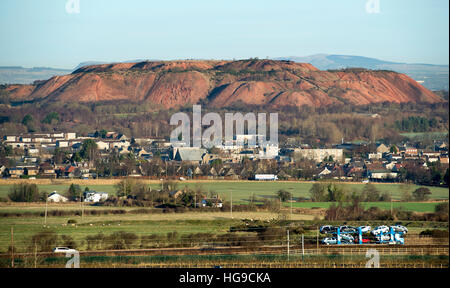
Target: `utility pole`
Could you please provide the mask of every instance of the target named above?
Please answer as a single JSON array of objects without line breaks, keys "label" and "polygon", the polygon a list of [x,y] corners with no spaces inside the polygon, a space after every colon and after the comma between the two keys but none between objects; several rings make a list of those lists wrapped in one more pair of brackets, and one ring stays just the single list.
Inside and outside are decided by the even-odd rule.
[{"label": "utility pole", "polygon": [[304,234],[302,234],[302,260],[303,262],[304,252]]},{"label": "utility pole", "polygon": [[11,267],[14,268],[14,231],[12,226],[11,229]]},{"label": "utility pole", "polygon": [[288,261],[290,261],[290,243],[289,230],[287,230],[287,253]]},{"label": "utility pole", "polygon": [[391,212],[391,217],[393,214],[393,202],[392,195],[392,191],[390,191],[391,197],[390,196],[391,200],[390,198],[391,202],[390,200],[391,204],[391,210],[390,208]]},{"label": "utility pole", "polygon": [[37,244],[35,240],[35,246],[34,261],[34,268],[37,268]]},{"label": "utility pole", "polygon": [[231,218],[234,219],[233,216],[233,201],[232,194],[232,190],[230,191],[231,197],[231,206],[230,210],[231,214]]},{"label": "utility pole", "polygon": [[80,196],[81,212],[81,222],[83,222],[84,214],[84,209],[82,196],[82,192],[80,190]]},{"label": "utility pole", "polygon": [[48,196],[46,199],[45,217],[44,225],[46,226],[47,222],[47,218],[48,208]]},{"label": "utility pole", "polygon": [[319,254],[319,250],[318,252],[319,248],[319,229],[317,226],[317,233],[316,242],[317,254]]},{"label": "utility pole", "polygon": [[290,214],[291,218],[290,216],[291,220],[292,220],[293,207],[291,206],[293,205],[292,202],[292,192],[291,194],[291,198],[290,201],[291,199],[290,203],[291,201],[290,205],[291,203],[290,207],[291,205],[290,210],[290,212],[291,216]]}]

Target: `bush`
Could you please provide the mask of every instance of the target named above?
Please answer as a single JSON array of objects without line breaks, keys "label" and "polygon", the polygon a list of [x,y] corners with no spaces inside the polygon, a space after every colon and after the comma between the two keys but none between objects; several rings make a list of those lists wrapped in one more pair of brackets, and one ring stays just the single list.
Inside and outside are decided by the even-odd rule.
[{"label": "bush", "polygon": [[78,222],[74,219],[69,219],[67,222],[67,224],[75,224]]},{"label": "bush", "polygon": [[430,236],[434,238],[449,238],[449,234],[448,231],[436,229],[430,230],[432,229],[428,229],[426,230],[421,232],[419,235],[426,236]]},{"label": "bush", "polygon": [[413,196],[416,201],[425,201],[429,199],[429,195],[431,195],[432,194],[429,188],[423,187],[417,189],[413,192]]},{"label": "bush", "polygon": [[276,195],[277,195],[278,198],[283,202],[285,202],[291,199],[292,195],[291,193],[285,190],[279,190]]},{"label": "bush", "polygon": [[447,202],[445,203],[441,203],[437,205],[436,204],[435,211],[437,213],[443,213],[448,214],[449,212],[449,203]]}]

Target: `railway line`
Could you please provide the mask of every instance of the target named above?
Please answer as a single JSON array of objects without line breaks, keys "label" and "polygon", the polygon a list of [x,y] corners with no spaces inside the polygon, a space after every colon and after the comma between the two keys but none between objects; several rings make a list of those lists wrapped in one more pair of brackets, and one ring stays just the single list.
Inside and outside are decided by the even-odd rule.
[{"label": "railway line", "polygon": [[[177,248],[161,248],[128,250],[109,250],[87,251],[79,251],[80,257],[87,256],[159,256],[204,255],[248,255],[257,254],[278,255],[287,253],[287,245],[279,245],[277,246],[243,247],[239,246],[231,247],[199,247]],[[297,245],[293,245],[289,247],[291,255],[365,255],[368,249],[377,249],[380,255],[449,255],[449,245],[398,245],[394,246],[390,245],[347,245],[331,246],[321,245],[318,247],[307,246],[303,249]],[[47,258],[56,257],[65,257],[65,253],[53,253],[41,252],[39,253],[19,253],[14,256],[18,258],[33,257],[35,256]],[[11,254],[0,254],[0,258],[10,258]]]}]

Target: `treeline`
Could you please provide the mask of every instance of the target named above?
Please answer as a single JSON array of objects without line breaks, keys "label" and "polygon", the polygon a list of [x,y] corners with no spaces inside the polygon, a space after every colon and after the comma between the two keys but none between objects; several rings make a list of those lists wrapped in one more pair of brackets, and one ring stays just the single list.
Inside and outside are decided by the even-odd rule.
[{"label": "treeline", "polygon": [[[363,140],[372,141],[382,139],[389,143],[397,143],[405,137],[399,135],[399,131],[448,131],[448,103],[431,104],[397,103],[378,103],[364,106],[346,105],[335,105],[314,108],[309,106],[295,107],[286,106],[275,109],[262,106],[257,106],[240,103],[236,103],[227,108],[212,108],[208,106],[208,101],[204,99],[202,108],[204,112],[217,112],[221,114],[229,112],[238,112],[242,113],[253,112],[279,113],[279,127],[280,139],[284,141],[288,138],[296,138],[301,142],[316,145],[319,138],[322,144],[339,143],[343,137],[346,141],[357,140]],[[119,102],[89,103],[38,102],[11,106],[0,105],[0,136],[32,132],[51,132],[55,131],[70,132],[76,132],[83,135],[103,130],[114,131],[136,138],[149,137],[168,138],[173,127],[169,125],[170,116],[179,111],[191,113],[193,109],[191,105],[177,109],[162,109],[146,103]],[[379,114],[378,118],[370,117],[374,114]]]},{"label": "treeline", "polygon": [[[387,202],[391,201],[391,194],[387,192],[381,193],[374,184],[369,183],[365,185],[361,192],[354,190],[349,190],[346,186],[334,183],[314,183],[309,191],[311,202],[350,202],[354,201],[363,202]],[[402,192],[401,199],[403,201],[427,201],[432,193],[429,188],[423,187],[418,188],[411,193],[406,185],[400,187]]]},{"label": "treeline", "polygon": [[435,118],[427,119],[429,118],[414,116],[410,116],[399,121],[399,120],[395,121],[395,127],[398,131],[407,132],[428,132],[435,129],[440,126],[439,125],[438,120]]},{"label": "treeline", "polygon": [[425,213],[421,214],[410,211],[405,211],[401,209],[383,210],[377,207],[371,207],[365,210],[358,198],[354,198],[351,203],[343,203],[345,202],[333,203],[327,210],[325,216],[325,220],[336,221],[336,220],[355,221],[366,221],[373,220],[394,221],[400,220],[417,221],[424,221],[447,222],[449,221],[449,206],[448,202],[437,205],[434,213]]}]

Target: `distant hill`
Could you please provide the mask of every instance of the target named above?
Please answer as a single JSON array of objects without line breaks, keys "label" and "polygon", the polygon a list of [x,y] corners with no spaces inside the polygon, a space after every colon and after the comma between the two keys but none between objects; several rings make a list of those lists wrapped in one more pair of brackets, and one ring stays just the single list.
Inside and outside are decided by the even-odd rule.
[{"label": "distant hill", "polygon": [[4,87],[9,94],[13,102],[32,101],[52,102],[57,101],[86,103],[112,101],[131,101],[137,103],[148,103],[166,108],[172,108],[200,103],[214,107],[225,107],[235,105],[260,105],[273,107],[306,105],[318,107],[336,104],[348,104],[365,105],[373,103],[388,102],[402,103],[407,102],[425,102],[434,103],[443,101],[441,97],[433,93],[406,75],[390,71],[375,71],[358,68],[335,71],[321,71],[309,63],[297,63],[290,61],[282,61],[250,59],[237,61],[205,61],[191,60],[169,61],[147,61],[136,63],[121,63],[84,66],[67,75],[54,77],[45,81],[38,81],[31,85],[8,85]]},{"label": "distant hill", "polygon": [[[88,62],[83,62],[78,65],[72,70],[68,69],[59,69],[46,67],[42,67],[26,68],[19,66],[0,66],[0,84],[32,84],[34,81],[47,80],[55,76],[60,76],[69,74],[81,68],[86,66],[106,64],[110,64],[110,62],[90,61],[86,61]],[[136,60],[125,61],[121,63],[133,63],[145,61],[140,59]]]},{"label": "distant hill", "polygon": [[275,60],[289,60],[301,63],[310,63],[321,70],[338,69],[356,67],[377,70],[391,70],[400,73],[404,73],[420,83],[427,88],[434,91],[441,90],[449,90],[449,65],[415,64],[401,63],[385,61],[373,58],[358,56],[339,55],[319,54],[303,57],[280,57]]},{"label": "distant hill", "polygon": [[0,67],[0,84],[30,84],[37,80],[46,80],[54,76],[65,75],[72,72],[71,70],[59,69],[49,68],[45,67],[25,68],[18,66],[14,67]]}]

